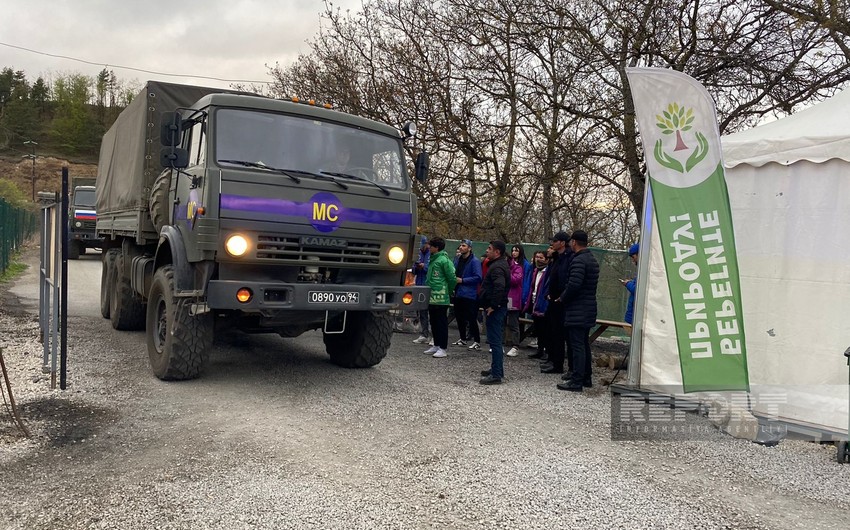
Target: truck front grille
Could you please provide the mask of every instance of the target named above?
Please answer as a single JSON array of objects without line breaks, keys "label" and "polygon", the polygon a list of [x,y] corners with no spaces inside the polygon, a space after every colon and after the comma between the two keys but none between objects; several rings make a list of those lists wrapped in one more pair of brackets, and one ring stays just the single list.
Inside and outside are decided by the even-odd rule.
[{"label": "truck front grille", "polygon": [[79,230],[94,230],[96,226],[96,220],[84,220],[76,219],[73,224],[75,225],[77,221],[81,223],[81,227],[73,227]]},{"label": "truck front grille", "polygon": [[377,243],[347,241],[347,248],[334,248],[302,246],[299,237],[284,237],[259,235],[257,245],[257,260],[290,260],[321,264],[367,264],[378,265],[380,261],[381,245]]}]

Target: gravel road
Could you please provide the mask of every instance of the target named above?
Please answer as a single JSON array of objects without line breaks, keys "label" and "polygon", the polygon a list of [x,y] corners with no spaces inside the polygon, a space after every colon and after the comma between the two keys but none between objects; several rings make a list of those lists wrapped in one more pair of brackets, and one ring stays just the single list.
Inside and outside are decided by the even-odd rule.
[{"label": "gravel road", "polygon": [[70,263],[68,337],[68,390],[51,390],[49,377],[42,374],[37,316],[37,249],[30,248],[23,258],[32,266],[13,285],[0,285],[0,341],[18,405],[34,436],[21,438],[5,410],[0,409],[0,528],[17,529],[460,528],[686,528],[850,528],[850,467],[836,464],[834,447],[790,440],[770,448],[716,434],[703,441],[613,442],[609,435],[611,398],[599,383],[581,396],[555,390],[557,376],[539,374],[536,362],[523,355],[506,360],[506,385],[485,387],[477,384],[479,370],[488,368],[487,354],[451,348],[445,360],[424,355],[412,335],[396,333],[387,359],[370,370],[345,370],[329,363],[318,332],[287,340],[276,336],[231,337],[217,343],[205,375],[196,381],[165,383],[151,376],[142,332],[116,332],[98,313],[100,262],[95,254]]}]

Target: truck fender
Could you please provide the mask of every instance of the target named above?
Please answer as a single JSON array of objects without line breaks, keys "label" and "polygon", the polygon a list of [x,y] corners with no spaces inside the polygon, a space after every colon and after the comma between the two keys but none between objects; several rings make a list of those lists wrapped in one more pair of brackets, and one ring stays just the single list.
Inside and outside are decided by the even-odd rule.
[{"label": "truck fender", "polygon": [[162,229],[156,253],[154,271],[165,265],[172,264],[174,272],[175,289],[178,291],[190,291],[194,289],[194,278],[192,269],[188,261],[184,242],[181,234],[178,229],[173,226],[164,226]]}]

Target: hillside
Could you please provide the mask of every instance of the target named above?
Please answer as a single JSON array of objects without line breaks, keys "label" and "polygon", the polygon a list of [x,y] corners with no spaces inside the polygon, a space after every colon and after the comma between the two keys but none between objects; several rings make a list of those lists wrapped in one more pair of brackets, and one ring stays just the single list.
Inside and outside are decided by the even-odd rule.
[{"label": "hillside", "polygon": [[[44,191],[59,192],[61,188],[61,172],[64,165],[69,166],[69,177],[96,177],[97,171],[96,164],[77,163],[53,157],[38,157],[35,161],[35,192]],[[33,165],[32,160],[26,158],[0,157],[0,179],[10,180],[18,187],[27,199],[32,199],[32,183]]]}]

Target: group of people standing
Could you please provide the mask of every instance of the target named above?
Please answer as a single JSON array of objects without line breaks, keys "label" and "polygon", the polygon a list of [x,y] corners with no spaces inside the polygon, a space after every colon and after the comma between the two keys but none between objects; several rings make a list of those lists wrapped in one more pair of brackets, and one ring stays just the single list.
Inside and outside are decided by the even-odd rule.
[{"label": "group of people standing", "polygon": [[504,339],[509,347],[507,356],[516,356],[521,339],[519,321],[521,315],[531,315],[537,338],[537,352],[529,356],[541,360],[540,372],[563,374],[559,389],[578,392],[592,385],[589,333],[596,323],[597,313],[596,295],[600,266],[588,248],[588,234],[579,229],[571,234],[561,231],[553,236],[548,251],[535,251],[531,263],[526,259],[522,245],[513,245],[510,252],[502,240],[491,241],[482,261],[473,254],[471,240],[462,240],[454,260],[449,258],[442,237],[423,238],[419,257],[414,266],[417,284],[430,286],[431,294],[428,310],[420,312],[423,334],[413,342],[433,344],[423,352],[439,359],[448,355],[448,307],[453,303],[460,336],[452,345],[475,351],[482,349],[477,319],[482,313],[491,355],[491,368],[481,372],[480,384],[501,384],[504,377]]}]

